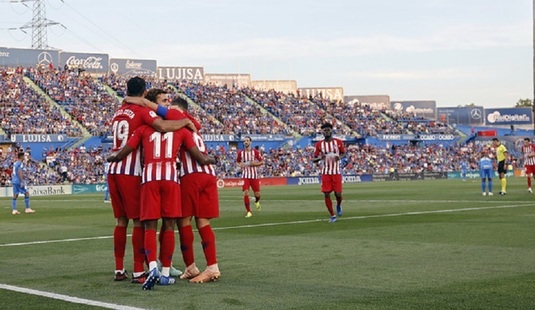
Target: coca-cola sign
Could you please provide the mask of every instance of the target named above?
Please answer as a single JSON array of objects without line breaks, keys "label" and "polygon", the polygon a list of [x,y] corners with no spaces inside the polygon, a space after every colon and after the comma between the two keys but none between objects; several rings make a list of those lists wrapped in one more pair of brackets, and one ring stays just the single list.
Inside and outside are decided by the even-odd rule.
[{"label": "coca-cola sign", "polygon": [[79,68],[83,69],[88,72],[93,73],[106,73],[108,70],[109,56],[106,54],[100,54],[78,53],[60,52],[60,66],[66,66],[73,69],[75,68]]}]

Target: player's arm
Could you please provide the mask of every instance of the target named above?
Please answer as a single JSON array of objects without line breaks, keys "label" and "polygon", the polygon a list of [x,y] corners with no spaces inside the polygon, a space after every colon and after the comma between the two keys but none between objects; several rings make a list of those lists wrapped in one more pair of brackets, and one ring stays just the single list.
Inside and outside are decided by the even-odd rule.
[{"label": "player's arm", "polygon": [[187,118],[186,118],[179,120],[164,120],[160,118],[158,118],[153,121],[152,125],[151,123],[152,127],[158,131],[163,132],[169,132],[176,131],[182,128],[186,127],[191,130],[196,131],[194,124]]},{"label": "player's arm", "polygon": [[215,164],[216,162],[215,157],[208,155],[202,153],[197,146],[193,146],[187,150],[195,161],[202,165]]},{"label": "player's arm", "polygon": [[133,151],[136,149],[128,145],[126,145],[120,150],[110,155],[107,159],[108,162],[118,162],[125,158],[127,156]]},{"label": "player's arm", "polygon": [[242,156],[242,152],[240,151],[239,150],[236,161],[237,162],[237,166],[241,168],[244,168],[245,167],[245,163],[243,161]]},{"label": "player's arm", "polygon": [[260,155],[259,153],[255,153],[255,157],[256,161],[252,162],[250,165],[252,167],[258,167],[263,165],[264,163],[263,159]]}]

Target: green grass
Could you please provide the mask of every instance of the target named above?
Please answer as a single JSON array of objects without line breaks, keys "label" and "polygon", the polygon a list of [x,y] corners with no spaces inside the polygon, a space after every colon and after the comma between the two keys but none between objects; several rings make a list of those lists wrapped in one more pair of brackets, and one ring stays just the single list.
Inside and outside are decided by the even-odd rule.
[{"label": "green grass", "polygon": [[[524,177],[508,179],[508,194],[504,196],[481,197],[479,180],[448,180],[352,184],[344,186],[344,216],[336,223],[330,225],[319,186],[262,187],[262,213],[255,212],[252,218],[246,220],[240,188],[220,190],[221,217],[212,223],[216,233],[219,263],[222,274],[220,282],[201,284],[191,284],[181,280],[172,287],[157,287],[152,291],[142,291],[139,285],[113,281],[112,234],[114,223],[110,205],[102,202],[102,195],[33,197],[31,203],[37,214],[14,216],[10,215],[10,199],[1,199],[0,220],[0,284],[81,298],[120,306],[153,309],[529,309],[535,308],[535,195],[527,194]],[[22,292],[0,289],[1,309],[103,309]],[[196,254],[198,266],[204,267],[204,261],[196,233]],[[175,267],[184,269],[178,247],[175,256]],[[125,264],[130,270],[132,257],[129,243]],[[499,181],[495,180],[495,195],[499,190]],[[27,244],[34,241],[59,241],[34,244]],[[24,202],[19,198],[19,211]]]}]

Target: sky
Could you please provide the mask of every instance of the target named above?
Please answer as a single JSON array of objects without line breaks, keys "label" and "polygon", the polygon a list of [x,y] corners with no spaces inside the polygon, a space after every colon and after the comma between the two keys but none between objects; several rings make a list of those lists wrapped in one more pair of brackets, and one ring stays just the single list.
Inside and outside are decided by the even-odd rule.
[{"label": "sky", "polygon": [[[342,87],[345,95],[389,95],[392,101],[435,100],[438,107],[453,107],[474,104],[488,108],[513,108],[519,99],[534,99],[533,0],[334,0],[325,1],[311,0],[154,0],[150,1],[72,0],[45,0],[47,18],[61,24],[47,28],[49,46],[71,52],[92,52],[109,54],[111,58],[155,59],[159,66],[201,66],[205,73],[233,73],[250,74],[252,80],[296,80],[298,87]],[[8,0],[0,0],[0,47],[31,48],[31,31],[26,33],[16,29],[31,21],[33,2],[26,0],[25,5]]]}]

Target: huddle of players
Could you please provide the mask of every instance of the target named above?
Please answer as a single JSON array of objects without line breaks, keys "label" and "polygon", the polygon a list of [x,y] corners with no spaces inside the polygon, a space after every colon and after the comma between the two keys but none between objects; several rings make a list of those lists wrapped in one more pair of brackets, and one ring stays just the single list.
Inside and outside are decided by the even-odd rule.
[{"label": "huddle of players", "polygon": [[[113,153],[109,158],[108,183],[116,225],[114,232],[115,280],[122,281],[128,278],[124,263],[128,224],[131,219],[134,226],[132,233],[133,261],[132,283],[142,283],[142,290],[151,290],[155,284],[166,285],[176,283],[170,275],[175,244],[174,228],[178,226],[181,253],[186,267],[184,273],[180,277],[194,283],[202,283],[217,280],[220,276],[216,255],[215,236],[210,224],[210,219],[219,217],[219,204],[214,165],[216,159],[208,154],[201,136],[197,132],[201,127],[198,121],[187,113],[188,103],[180,97],[173,100],[172,106],[168,108],[146,99],[146,83],[142,78],[134,77],[127,82],[127,96],[121,107],[115,113],[112,121],[113,133]],[[194,236],[191,222],[194,216],[200,237],[207,267],[201,273],[195,263],[193,247]],[[159,219],[163,219],[158,241],[156,233]],[[158,268],[158,258],[161,262],[161,272]],[[148,273],[144,268],[144,263],[148,263]],[[161,91],[164,96],[164,104],[167,99],[167,95]],[[178,169],[177,158],[180,164]]]}]

